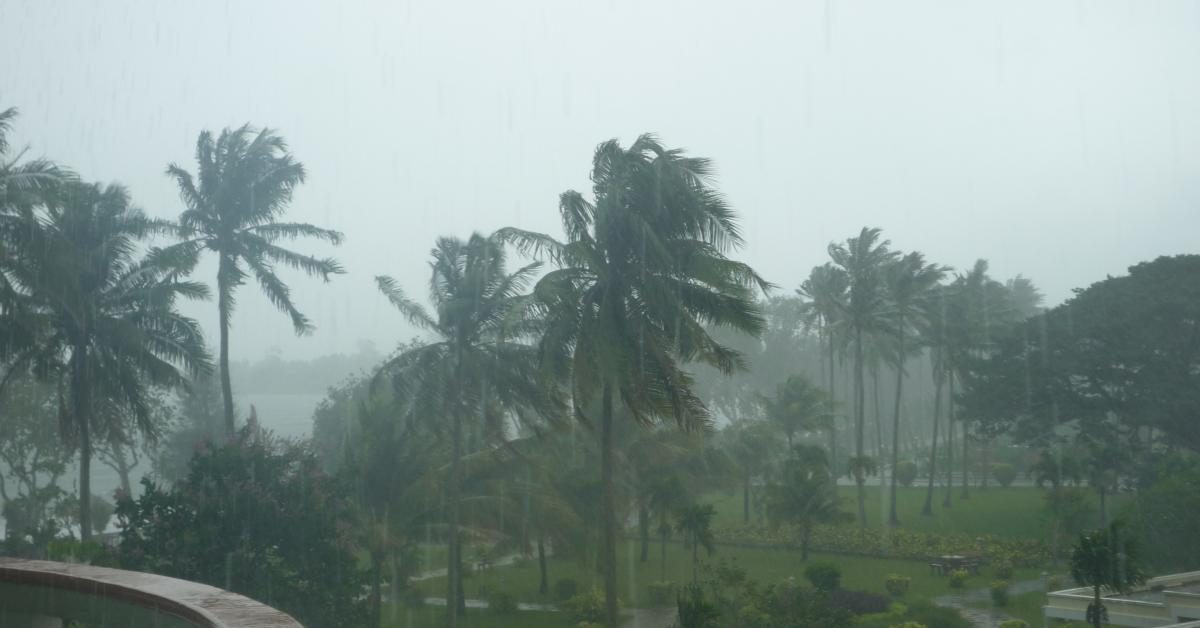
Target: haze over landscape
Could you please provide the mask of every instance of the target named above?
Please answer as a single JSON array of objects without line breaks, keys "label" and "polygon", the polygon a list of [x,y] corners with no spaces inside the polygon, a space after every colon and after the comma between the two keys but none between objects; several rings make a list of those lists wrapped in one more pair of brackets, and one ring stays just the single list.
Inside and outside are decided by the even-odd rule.
[{"label": "haze over landscape", "polygon": [[[347,243],[335,252],[348,274],[296,292],[297,302],[318,327],[312,337],[296,338],[258,291],[244,290],[234,320],[234,359],[258,359],[274,348],[290,359],[348,351],[364,338],[385,349],[415,333],[375,290],[373,275],[390,273],[406,286],[424,286],[427,255],[434,237],[512,225],[555,232],[557,194],[567,188],[586,189],[590,153],[599,141],[649,132],[716,162],[719,188],[739,212],[748,245],[742,257],[788,294],[825,255],[825,245],[866,225],[882,227],[892,241],[964,271],[978,257],[988,258],[995,277],[1032,276],[1054,306],[1079,288],[1142,260],[1193,250],[1200,225],[1200,2],[932,2],[854,3],[830,2],[367,3],[282,2],[166,3],[8,2],[0,4],[0,98],[23,111],[12,142],[70,165],[89,180],[124,182],[151,216],[175,217],[181,206],[175,186],[163,173],[169,161],[189,166],[197,132],[248,123],[278,129],[310,174],[288,211],[290,218],[344,231]],[[212,332],[216,322],[212,303],[184,306]],[[212,276],[216,265],[207,259],[199,274]]]}]

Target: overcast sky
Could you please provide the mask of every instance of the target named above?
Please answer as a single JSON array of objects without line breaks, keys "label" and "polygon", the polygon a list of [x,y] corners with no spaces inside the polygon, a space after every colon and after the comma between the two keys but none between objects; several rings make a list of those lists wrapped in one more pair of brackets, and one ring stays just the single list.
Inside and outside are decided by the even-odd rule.
[{"label": "overcast sky", "polygon": [[[0,0],[0,106],[21,109],[14,139],[94,180],[123,182],[149,214],[172,218],[181,206],[164,169],[173,160],[191,169],[196,134],[246,122],[278,128],[310,173],[294,200],[290,218],[342,230],[347,241],[336,253],[349,271],[329,284],[291,277],[298,302],[319,328],[311,337],[294,338],[288,321],[249,285],[240,292],[233,339],[233,357],[256,359],[275,347],[291,358],[351,350],[365,338],[386,349],[412,334],[374,289],[374,274],[392,274],[422,299],[434,237],[512,225],[558,233],[556,195],[569,187],[587,191],[591,151],[599,141],[654,131],[667,143],[716,160],[719,186],[741,214],[748,245],[741,255],[789,293],[825,255],[826,245],[867,225],[881,227],[896,246],[962,269],[983,256],[999,278],[1030,275],[1055,304],[1080,287],[1157,255],[1200,252],[1200,1],[752,1],[264,2]],[[213,330],[217,305],[212,302],[187,308]],[[324,248],[300,241],[294,249],[325,253]],[[202,278],[216,279],[211,263]]]}]

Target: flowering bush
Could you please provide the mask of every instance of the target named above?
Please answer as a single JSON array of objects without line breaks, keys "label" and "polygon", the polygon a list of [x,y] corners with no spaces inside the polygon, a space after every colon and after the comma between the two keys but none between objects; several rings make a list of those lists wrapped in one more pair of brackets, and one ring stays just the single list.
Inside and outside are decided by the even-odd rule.
[{"label": "flowering bush", "polygon": [[959,569],[961,570],[955,570],[950,573],[949,582],[949,586],[952,588],[963,588],[970,574],[965,570]]},{"label": "flowering bush", "polygon": [[902,597],[907,591],[911,583],[911,578],[897,574],[890,574],[886,577],[885,584],[886,589],[893,597]]},{"label": "flowering bush", "polygon": [[605,615],[605,600],[603,594],[595,589],[578,594],[561,604],[560,608],[573,620],[579,622],[603,622]]}]

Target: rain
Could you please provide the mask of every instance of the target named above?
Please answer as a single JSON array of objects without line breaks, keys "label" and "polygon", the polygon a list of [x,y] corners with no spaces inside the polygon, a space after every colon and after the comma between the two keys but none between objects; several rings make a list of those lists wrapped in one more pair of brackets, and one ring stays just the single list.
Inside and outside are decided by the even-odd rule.
[{"label": "rain", "polygon": [[988,1],[607,2],[104,2],[0,0],[0,626],[198,626],[639,628],[1181,626],[1200,618],[1200,545],[1192,527],[1200,505],[1200,1]]}]

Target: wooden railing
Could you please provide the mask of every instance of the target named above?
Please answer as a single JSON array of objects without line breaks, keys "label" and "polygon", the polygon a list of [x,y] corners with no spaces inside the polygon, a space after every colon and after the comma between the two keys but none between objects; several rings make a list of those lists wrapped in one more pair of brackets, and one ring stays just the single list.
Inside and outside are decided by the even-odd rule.
[{"label": "wooden railing", "polygon": [[[118,611],[109,610],[105,613],[120,614],[120,609],[131,609],[172,618],[171,624],[204,628],[303,628],[301,624],[287,614],[240,595],[199,583],[146,573],[75,564],[0,557],[0,589],[29,593],[18,596],[24,609],[11,609],[46,618],[65,617],[83,620],[96,619],[78,613],[99,613],[103,602],[111,602]],[[54,594],[46,598],[54,600],[54,608],[41,608],[38,592]],[[13,606],[11,598],[6,606]]]}]

